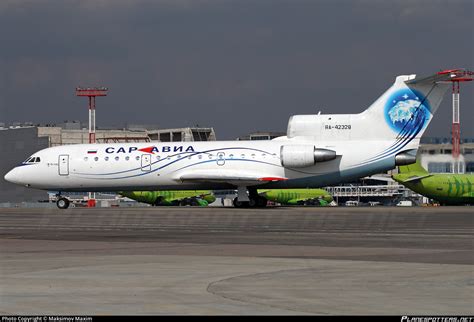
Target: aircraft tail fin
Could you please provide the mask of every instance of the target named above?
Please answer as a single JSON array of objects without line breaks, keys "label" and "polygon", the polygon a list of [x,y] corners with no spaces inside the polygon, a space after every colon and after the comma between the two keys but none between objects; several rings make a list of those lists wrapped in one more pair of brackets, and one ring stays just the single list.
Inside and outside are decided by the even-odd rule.
[{"label": "aircraft tail fin", "polygon": [[398,167],[399,174],[405,174],[410,173],[424,176],[430,173],[420,165],[422,164],[417,159],[417,162],[413,164],[401,166]]},{"label": "aircraft tail fin", "polygon": [[373,135],[387,137],[392,136],[398,140],[402,140],[406,138],[410,140],[419,139],[423,134],[440,104],[446,92],[451,86],[451,81],[468,78],[472,78],[471,72],[463,69],[450,70],[442,71],[427,77],[416,77],[416,75],[404,75],[396,77],[395,83],[370,106],[367,110],[362,113],[363,119],[367,121],[374,130]]},{"label": "aircraft tail fin", "polygon": [[[328,114],[306,115],[294,115],[289,119],[287,134],[287,138],[304,137],[315,137],[324,141],[336,139],[347,140],[393,140],[393,146],[382,153],[388,152],[417,149],[419,141],[439,106],[446,92],[450,87],[453,80],[465,80],[472,79],[472,72],[462,69],[442,71],[427,77],[416,77],[416,75],[403,75],[396,77],[395,82],[363,112],[358,114]],[[411,141],[414,144],[408,145]]]}]

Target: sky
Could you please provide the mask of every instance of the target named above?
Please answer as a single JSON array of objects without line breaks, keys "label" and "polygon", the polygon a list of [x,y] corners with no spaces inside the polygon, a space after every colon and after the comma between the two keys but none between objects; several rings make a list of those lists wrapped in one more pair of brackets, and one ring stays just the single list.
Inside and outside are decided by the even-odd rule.
[{"label": "sky", "polygon": [[[463,67],[473,70],[474,1],[450,0],[355,1],[249,0],[25,0],[1,0],[0,8],[0,122],[60,123],[66,120],[87,121],[87,99],[74,96],[75,86],[108,86],[108,97],[97,99],[97,127],[122,127],[128,124],[152,124],[164,128],[195,126],[214,127],[218,139],[231,139],[256,131],[286,131],[288,119],[293,114],[338,113],[358,113],[364,110],[393,83],[396,75],[408,74],[429,75],[443,69]],[[473,83],[461,85],[461,137],[474,137]],[[449,137],[451,132],[451,97],[447,94],[425,135]]]}]

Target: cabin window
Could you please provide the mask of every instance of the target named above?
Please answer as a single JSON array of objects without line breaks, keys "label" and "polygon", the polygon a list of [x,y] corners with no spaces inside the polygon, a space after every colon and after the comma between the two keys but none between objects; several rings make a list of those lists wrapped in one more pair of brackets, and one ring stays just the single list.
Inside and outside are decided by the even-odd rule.
[{"label": "cabin window", "polygon": [[211,159],[213,158],[213,155],[211,154],[209,154],[208,158]]},{"label": "cabin window", "polygon": [[202,155],[200,155],[199,154],[198,159],[202,159]]},{"label": "cabin window", "polygon": [[235,157],[233,156],[235,155],[231,154],[230,153],[229,158],[233,159]]},{"label": "cabin window", "polygon": [[157,157],[156,155],[156,159],[159,160],[162,158],[158,155]]},{"label": "cabin window", "polygon": [[126,156],[125,159],[127,161],[129,161],[130,157],[128,156]]},{"label": "cabin window", "polygon": [[119,156],[116,156],[115,159],[117,161],[119,161]]},{"label": "cabin window", "polygon": [[105,159],[106,162],[107,160],[108,162],[109,158],[107,155],[104,159]]},{"label": "cabin window", "polygon": [[138,162],[140,160],[140,156],[136,156],[135,158]]},{"label": "cabin window", "polygon": [[251,157],[254,158],[257,156],[254,154],[252,154]]},{"label": "cabin window", "polygon": [[244,159],[245,158],[245,154],[241,154],[241,158]]},{"label": "cabin window", "polygon": [[95,157],[94,160],[97,161],[100,159],[97,157]]},{"label": "cabin window", "polygon": [[84,161],[88,161],[88,157],[84,157]]}]

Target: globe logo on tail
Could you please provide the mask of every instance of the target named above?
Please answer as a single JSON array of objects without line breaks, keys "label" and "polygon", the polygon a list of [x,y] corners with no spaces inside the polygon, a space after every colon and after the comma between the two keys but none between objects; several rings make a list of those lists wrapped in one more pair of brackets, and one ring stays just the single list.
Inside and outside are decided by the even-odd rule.
[{"label": "globe logo on tail", "polygon": [[387,101],[385,107],[385,118],[389,126],[396,132],[402,135],[410,135],[418,132],[425,127],[431,116],[430,106],[428,101],[420,92],[406,88],[393,93]]}]

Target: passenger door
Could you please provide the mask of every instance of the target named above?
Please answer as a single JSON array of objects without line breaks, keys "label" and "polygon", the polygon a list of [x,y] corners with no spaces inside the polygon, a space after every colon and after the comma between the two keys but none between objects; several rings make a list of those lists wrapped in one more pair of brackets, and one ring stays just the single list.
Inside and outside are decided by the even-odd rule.
[{"label": "passenger door", "polygon": [[69,175],[69,155],[59,155],[58,160],[58,167],[59,175],[61,176],[65,176]]},{"label": "passenger door", "polygon": [[141,157],[141,170],[145,172],[151,171],[151,155],[149,154],[142,154]]}]

